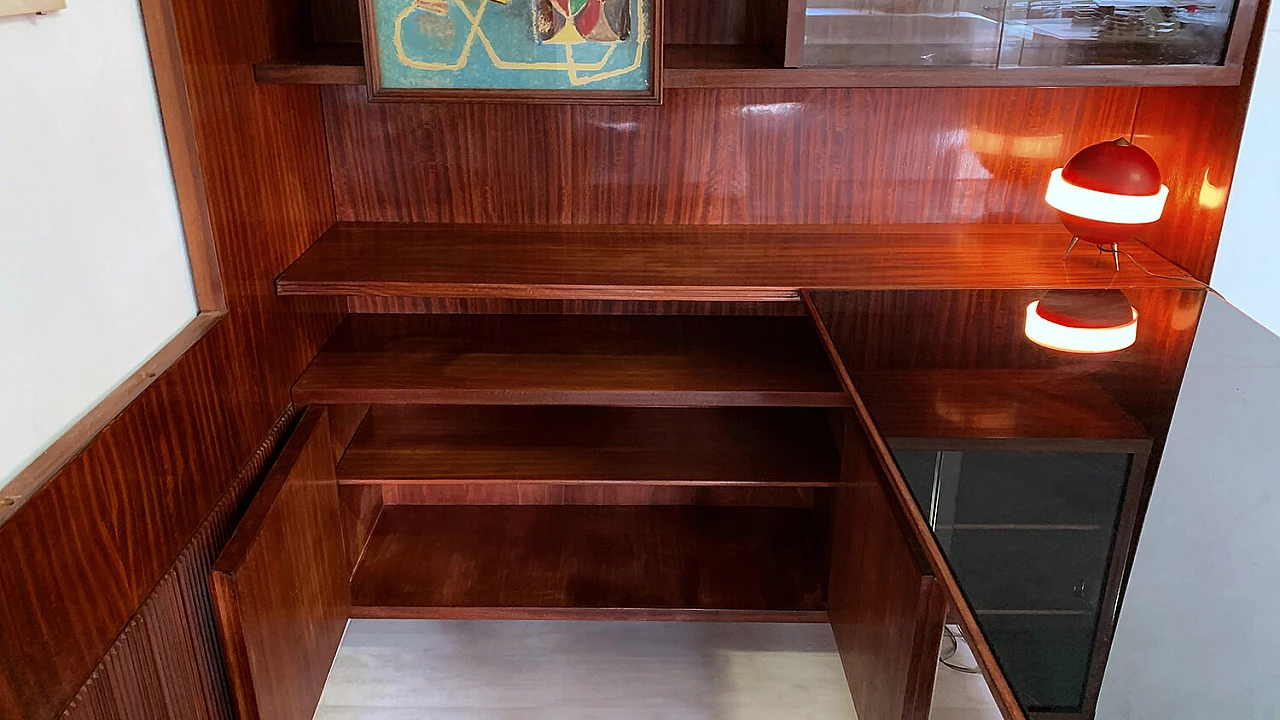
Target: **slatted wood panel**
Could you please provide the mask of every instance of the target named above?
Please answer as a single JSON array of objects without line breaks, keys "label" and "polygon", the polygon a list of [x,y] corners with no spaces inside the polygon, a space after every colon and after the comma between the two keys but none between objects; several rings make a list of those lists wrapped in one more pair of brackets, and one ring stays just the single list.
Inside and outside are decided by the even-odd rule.
[{"label": "slatted wood panel", "polygon": [[131,720],[137,717],[158,720],[233,720],[232,708],[216,630],[208,579],[214,560],[232,534],[246,499],[256,488],[294,419],[292,407],[283,415],[187,545],[172,568],[145,601],[62,713],[63,720]]}]

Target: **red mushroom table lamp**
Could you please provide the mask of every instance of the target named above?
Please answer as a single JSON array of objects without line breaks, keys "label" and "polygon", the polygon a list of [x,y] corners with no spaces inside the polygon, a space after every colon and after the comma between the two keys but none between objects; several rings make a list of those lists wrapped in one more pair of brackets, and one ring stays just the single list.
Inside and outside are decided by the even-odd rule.
[{"label": "red mushroom table lamp", "polygon": [[1122,137],[1113,141],[1097,143],[1078,151],[1064,167],[1052,171],[1045,199],[1047,203],[1058,211],[1061,222],[1073,235],[1064,260],[1080,240],[1094,243],[1100,250],[1113,253],[1117,272],[1119,268],[1119,241],[1133,239],[1139,230],[1155,222],[1161,217],[1169,190],[1162,183],[1159,168],[1149,154]]}]

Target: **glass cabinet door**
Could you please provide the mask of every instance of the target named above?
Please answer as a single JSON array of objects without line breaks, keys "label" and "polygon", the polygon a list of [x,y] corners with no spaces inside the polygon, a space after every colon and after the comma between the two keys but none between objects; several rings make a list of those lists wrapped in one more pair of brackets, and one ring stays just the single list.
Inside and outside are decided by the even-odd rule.
[{"label": "glass cabinet door", "polygon": [[1021,706],[1032,712],[1073,713],[1081,710],[1096,637],[1101,600],[1105,589],[1122,498],[1132,456],[1127,453],[896,450],[894,454],[915,501],[930,526]]},{"label": "glass cabinet door", "polygon": [[806,0],[803,66],[864,66],[1054,67],[1078,65],[1157,65],[1180,64],[1216,65],[1221,64],[1235,2],[1162,2],[1155,0],[894,0]]}]

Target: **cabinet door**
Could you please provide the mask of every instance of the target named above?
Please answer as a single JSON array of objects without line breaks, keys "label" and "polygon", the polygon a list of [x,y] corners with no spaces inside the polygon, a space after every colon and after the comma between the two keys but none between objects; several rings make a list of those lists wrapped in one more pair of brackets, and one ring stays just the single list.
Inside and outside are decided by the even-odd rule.
[{"label": "cabinet door", "polygon": [[842,463],[842,483],[837,490],[833,517],[831,578],[829,588],[828,612],[859,720],[925,720],[929,715],[946,605],[943,590],[928,568],[900,511],[887,488],[888,480],[875,458],[874,452],[857,421],[850,420],[846,426]]},{"label": "cabinet door", "polygon": [[312,718],[351,611],[349,572],[340,525],[339,503],[327,413],[322,407],[307,410],[213,568],[212,586],[219,629],[237,716],[243,720],[286,720]]}]

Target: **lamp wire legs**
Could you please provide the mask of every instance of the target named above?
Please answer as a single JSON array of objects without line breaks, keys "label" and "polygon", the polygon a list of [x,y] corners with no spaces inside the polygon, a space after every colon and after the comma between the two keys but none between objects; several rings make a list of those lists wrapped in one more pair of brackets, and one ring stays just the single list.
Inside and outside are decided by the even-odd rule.
[{"label": "lamp wire legs", "polygon": [[[1099,252],[1112,254],[1116,272],[1120,271],[1120,263],[1119,258],[1121,253],[1119,249],[1118,242],[1114,242],[1108,247],[1102,244],[1096,244]],[[1064,262],[1068,258],[1080,240],[1080,236],[1073,236],[1063,257]]]}]

